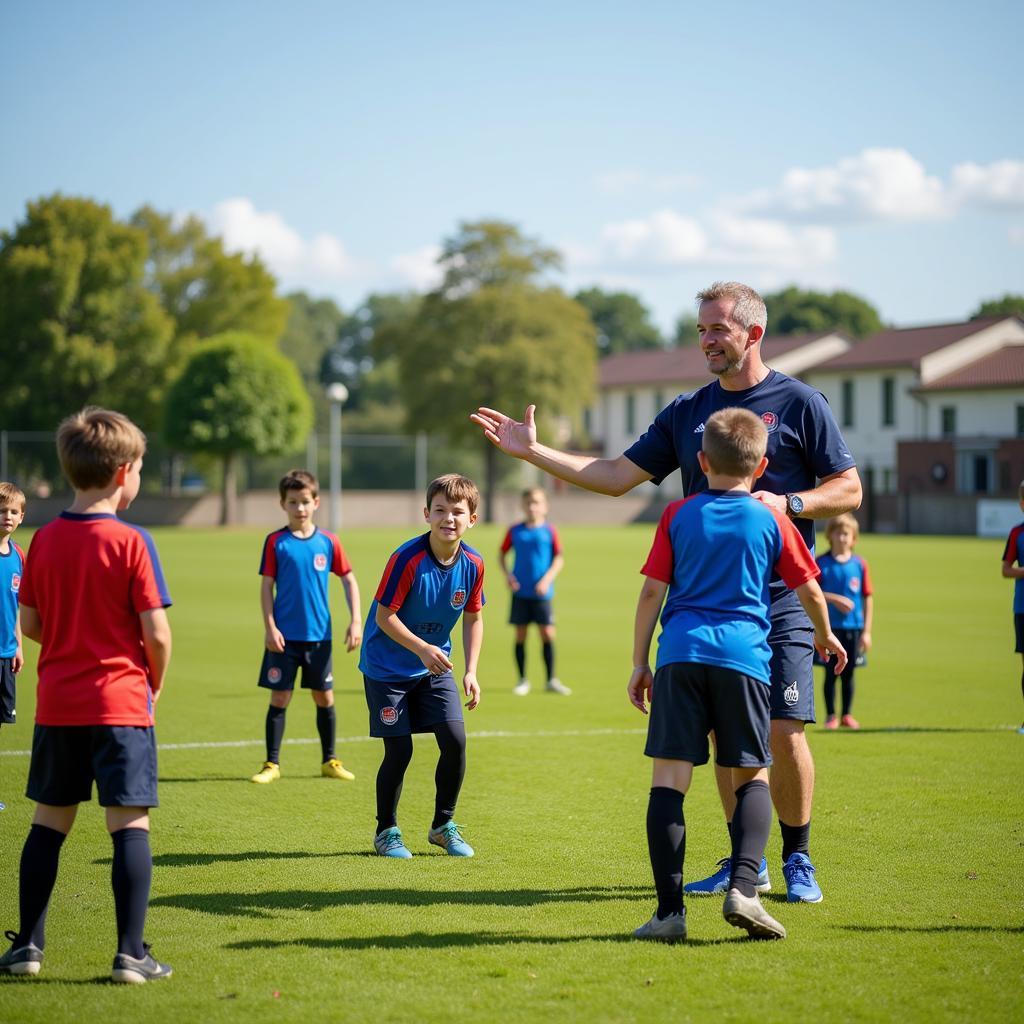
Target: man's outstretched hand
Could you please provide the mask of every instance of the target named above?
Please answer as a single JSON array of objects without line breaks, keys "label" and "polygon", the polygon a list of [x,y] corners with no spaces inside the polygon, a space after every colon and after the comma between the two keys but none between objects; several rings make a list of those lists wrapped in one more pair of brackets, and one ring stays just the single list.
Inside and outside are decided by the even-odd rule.
[{"label": "man's outstretched hand", "polygon": [[525,458],[536,441],[535,405],[528,405],[524,414],[524,422],[517,421],[498,411],[481,406],[475,413],[470,415],[470,420],[480,426],[486,439],[507,454],[520,458]]}]

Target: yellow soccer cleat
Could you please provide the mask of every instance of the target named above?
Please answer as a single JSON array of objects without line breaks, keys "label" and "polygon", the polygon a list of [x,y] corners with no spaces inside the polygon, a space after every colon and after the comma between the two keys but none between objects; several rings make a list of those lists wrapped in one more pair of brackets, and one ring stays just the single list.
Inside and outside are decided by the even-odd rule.
[{"label": "yellow soccer cleat", "polygon": [[354,781],[355,777],[353,773],[345,769],[341,761],[336,758],[332,758],[322,764],[321,769],[322,776],[335,779],[349,781]]},{"label": "yellow soccer cleat", "polygon": [[259,784],[268,784],[279,779],[281,775],[279,766],[274,762],[266,761],[260,771],[251,777],[251,782]]}]

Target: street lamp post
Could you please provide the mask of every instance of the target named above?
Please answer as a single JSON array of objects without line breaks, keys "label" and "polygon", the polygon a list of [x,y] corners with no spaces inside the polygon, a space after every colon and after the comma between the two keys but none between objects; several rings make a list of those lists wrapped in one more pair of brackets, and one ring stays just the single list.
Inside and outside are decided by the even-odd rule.
[{"label": "street lamp post", "polygon": [[348,388],[342,382],[335,382],[327,386],[326,392],[330,405],[330,523],[331,531],[337,534],[341,527],[341,459],[342,431],[341,416],[342,406],[349,396]]}]

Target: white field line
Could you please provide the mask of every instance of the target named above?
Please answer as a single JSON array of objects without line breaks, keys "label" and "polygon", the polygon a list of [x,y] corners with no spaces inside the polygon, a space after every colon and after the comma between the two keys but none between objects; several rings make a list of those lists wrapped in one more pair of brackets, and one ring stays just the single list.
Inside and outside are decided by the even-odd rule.
[{"label": "white field line", "polygon": [[[467,739],[527,739],[551,737],[592,737],[646,734],[646,728],[619,729],[606,728],[587,730],[543,730],[528,732],[498,731],[484,731],[467,733]],[[261,747],[265,745],[265,739],[247,739],[247,740],[158,744],[158,751],[237,748],[254,746]],[[337,745],[366,742],[376,742],[378,738],[361,735],[348,737],[337,737]],[[311,745],[320,743],[319,738],[290,738],[284,740],[284,745]],[[0,757],[30,757],[31,750],[0,750]]]}]

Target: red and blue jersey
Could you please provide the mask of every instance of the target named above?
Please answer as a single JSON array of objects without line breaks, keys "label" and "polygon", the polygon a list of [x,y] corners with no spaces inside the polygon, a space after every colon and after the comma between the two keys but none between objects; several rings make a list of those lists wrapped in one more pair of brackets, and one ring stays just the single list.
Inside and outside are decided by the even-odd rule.
[{"label": "red and blue jersey", "polygon": [[486,602],[483,591],[484,563],[480,553],[462,543],[455,561],[450,565],[442,565],[431,551],[429,532],[403,544],[389,559],[369,613],[361,647],[359,669],[369,679],[391,682],[411,680],[425,675],[426,671],[419,657],[386,635],[376,623],[378,605],[396,611],[399,619],[413,634],[449,655],[451,651],[451,633],[463,612],[478,613]]},{"label": "red and blue jersey", "polygon": [[835,593],[850,599],[853,603],[851,611],[844,613],[832,604],[828,605],[830,623],[833,630],[863,630],[865,624],[864,611],[864,598],[871,596],[873,592],[868,565],[864,559],[854,554],[844,561],[839,561],[829,552],[817,559],[821,575],[819,582],[824,592]]},{"label": "red and blue jersey", "polygon": [[77,514],[65,511],[33,536],[20,595],[21,605],[38,611],[42,629],[38,671],[36,724],[51,726],[110,725],[152,726],[153,720],[148,668],[139,615],[172,604],[156,549],[150,533],[109,513]]},{"label": "red and blue jersey", "polygon": [[5,659],[14,657],[18,649],[17,632],[19,592],[24,571],[25,559],[24,551],[10,538],[7,553],[0,552],[0,657]]},{"label": "red and blue jersey", "polygon": [[522,522],[509,527],[500,549],[503,554],[512,549],[514,556],[513,572],[519,584],[516,596],[522,599],[544,600],[551,599],[554,593],[553,583],[544,593],[537,593],[536,586],[541,577],[550,569],[555,557],[561,554],[562,550],[558,533],[553,525],[545,523],[534,526]]},{"label": "red and blue jersey", "polygon": [[298,537],[285,527],[268,535],[265,540],[259,570],[260,575],[275,579],[273,612],[276,626],[287,641],[321,642],[332,638],[332,626],[328,598],[328,584],[330,572],[342,577],[353,571],[340,542],[334,534],[316,528],[309,537]]},{"label": "red and blue jersey", "polygon": [[662,515],[642,575],[670,584],[662,616],[656,667],[682,662],[692,662],[723,667],[769,683],[770,578],[776,572],[787,587],[797,587],[819,576],[817,565],[793,523],[744,492],[707,491],[669,504]]},{"label": "red and blue jersey", "polygon": [[[1006,544],[1003,555],[1004,562],[1024,568],[1024,521],[1011,529]],[[1013,607],[1013,614],[1024,614],[1024,578],[1015,580]]]}]

